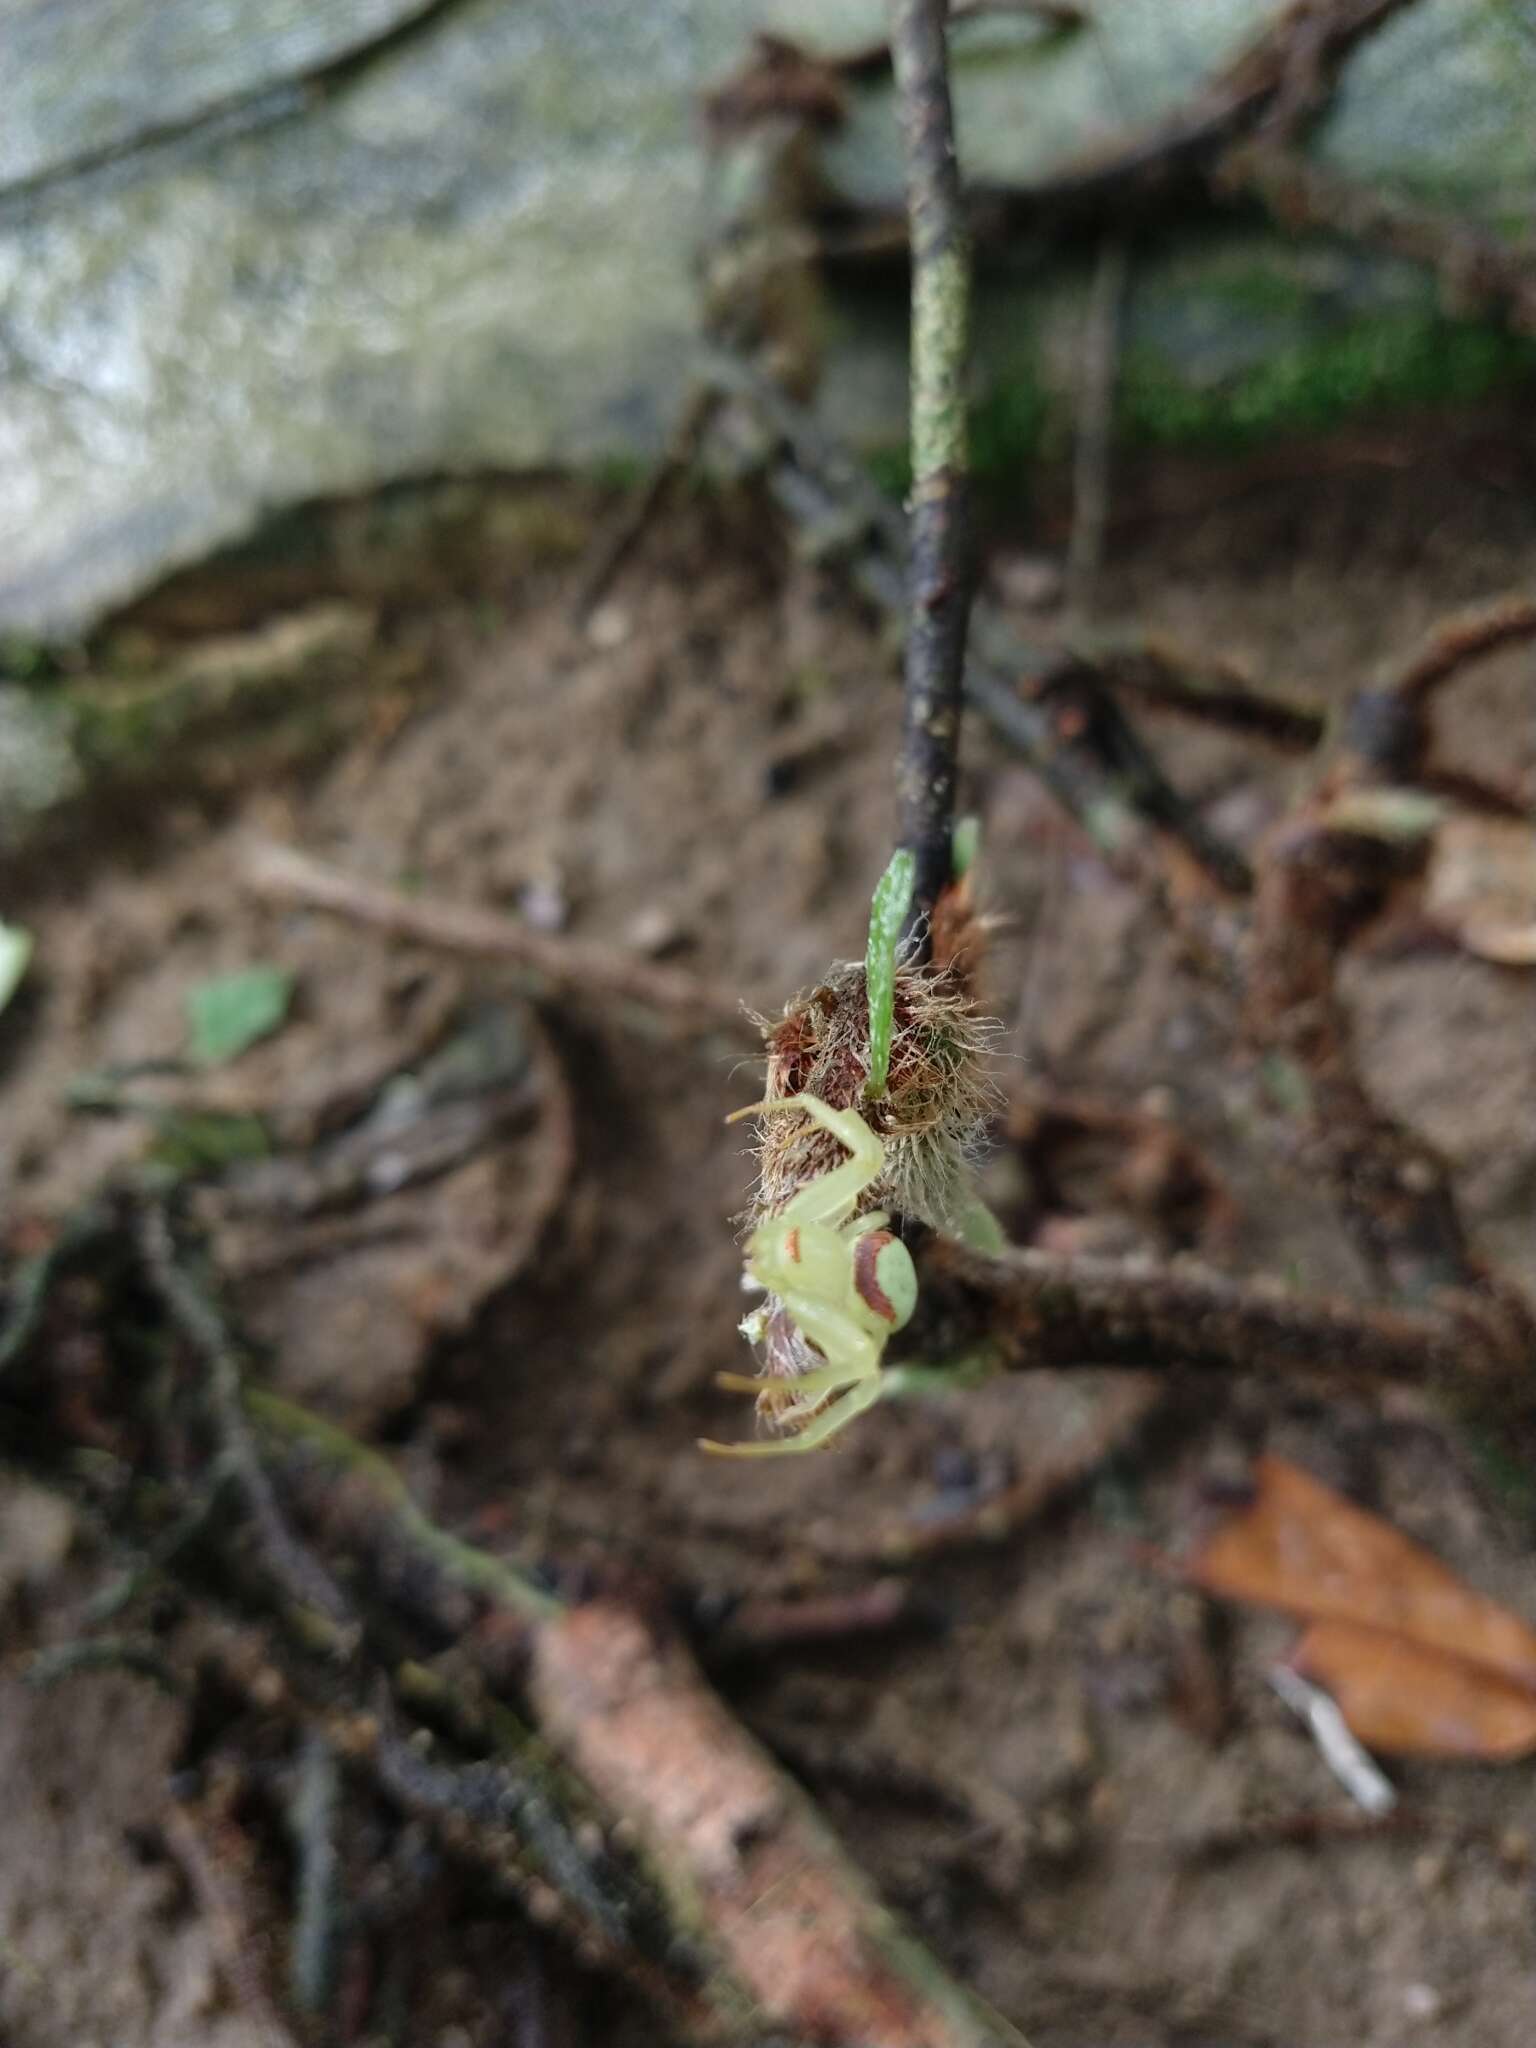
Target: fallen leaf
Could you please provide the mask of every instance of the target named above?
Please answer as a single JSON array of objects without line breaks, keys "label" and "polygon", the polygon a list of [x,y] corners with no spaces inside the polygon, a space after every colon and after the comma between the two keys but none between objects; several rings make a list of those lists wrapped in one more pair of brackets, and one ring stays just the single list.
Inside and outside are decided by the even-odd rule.
[{"label": "fallen leaf", "polygon": [[1352,1730],[1365,1744],[1391,1753],[1504,1759],[1536,1749],[1536,1632],[1519,1617],[1476,1592],[1428,1550],[1283,1459],[1265,1456],[1257,1465],[1254,1498],[1219,1527],[1184,1568],[1188,1579],[1212,1593],[1289,1612],[1312,1624],[1297,1652],[1296,1667],[1332,1693]]},{"label": "fallen leaf", "polygon": [[1485,1665],[1470,1663],[1389,1632],[1341,1622],[1323,1622],[1307,1630],[1291,1661],[1301,1673],[1332,1695],[1352,1732],[1370,1749],[1385,1754],[1507,1762],[1536,1751],[1536,1693]]},{"label": "fallen leaf", "polygon": [[293,976],[288,970],[270,965],[257,965],[200,983],[188,992],[186,1003],[191,1056],[201,1064],[216,1065],[234,1058],[280,1026],[287,1014],[293,990]]}]

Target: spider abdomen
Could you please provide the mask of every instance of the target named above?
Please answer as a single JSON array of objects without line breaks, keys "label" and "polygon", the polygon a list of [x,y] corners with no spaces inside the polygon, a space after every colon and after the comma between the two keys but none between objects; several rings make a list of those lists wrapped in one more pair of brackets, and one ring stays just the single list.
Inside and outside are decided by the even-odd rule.
[{"label": "spider abdomen", "polygon": [[857,1237],[853,1246],[852,1283],[859,1305],[889,1331],[902,1329],[914,1313],[917,1297],[917,1281],[912,1259],[904,1244],[889,1231],[878,1230]]}]

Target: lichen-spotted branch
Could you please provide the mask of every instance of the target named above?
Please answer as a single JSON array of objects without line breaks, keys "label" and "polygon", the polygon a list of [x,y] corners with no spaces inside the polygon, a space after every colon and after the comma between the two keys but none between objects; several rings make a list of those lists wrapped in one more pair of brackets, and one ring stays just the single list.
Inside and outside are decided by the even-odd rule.
[{"label": "lichen-spotted branch", "polygon": [[967,543],[967,453],[965,387],[968,327],[969,269],[948,79],[945,0],[894,0],[892,50],[906,143],[911,260],[911,488],[904,733],[898,776],[899,842],[913,853],[917,867],[908,930],[921,931],[951,875],[956,770],[970,585]]}]

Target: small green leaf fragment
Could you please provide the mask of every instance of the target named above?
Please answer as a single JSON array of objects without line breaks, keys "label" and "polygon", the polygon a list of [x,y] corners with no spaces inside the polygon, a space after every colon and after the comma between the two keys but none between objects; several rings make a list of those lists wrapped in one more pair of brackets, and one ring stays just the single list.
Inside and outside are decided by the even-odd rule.
[{"label": "small green leaf fragment", "polygon": [[231,1166],[271,1156],[271,1142],[264,1122],[257,1116],[239,1113],[167,1111],[160,1116],[156,1136],[148,1157],[176,1178],[217,1174]]},{"label": "small green leaf fragment", "polygon": [[1008,1240],[999,1220],[975,1192],[968,1192],[947,1218],[948,1224],[960,1241],[971,1249],[988,1256],[998,1256],[1007,1250]]},{"label": "small green leaf fragment", "polygon": [[19,986],[32,956],[34,942],[30,931],[0,921],[0,1011],[4,1010]]},{"label": "small green leaf fragment", "polygon": [[981,820],[973,814],[957,820],[952,837],[952,872],[957,881],[964,880],[974,866],[979,854],[981,839]]},{"label": "small green leaf fragment", "polygon": [[915,885],[916,859],[910,849],[900,849],[893,855],[873,894],[866,952],[866,982],[870,1051],[865,1097],[874,1101],[885,1096],[892,1043],[895,969],[899,943]]},{"label": "small green leaf fragment", "polygon": [[293,975],[289,970],[271,965],[258,965],[200,983],[189,991],[186,1001],[190,1055],[203,1065],[216,1065],[237,1057],[260,1039],[275,1031],[285,1020],[293,993]]}]

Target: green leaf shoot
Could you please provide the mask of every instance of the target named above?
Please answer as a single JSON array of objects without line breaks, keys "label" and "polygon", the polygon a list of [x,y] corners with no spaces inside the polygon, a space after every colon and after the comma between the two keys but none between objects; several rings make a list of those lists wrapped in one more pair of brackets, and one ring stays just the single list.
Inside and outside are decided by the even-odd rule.
[{"label": "green leaf shoot", "polygon": [[892,1041],[895,970],[899,942],[915,886],[916,860],[910,849],[900,849],[893,855],[874,892],[869,923],[865,970],[869,1036],[869,1062],[864,1094],[868,1100],[879,1100],[886,1094]]}]

